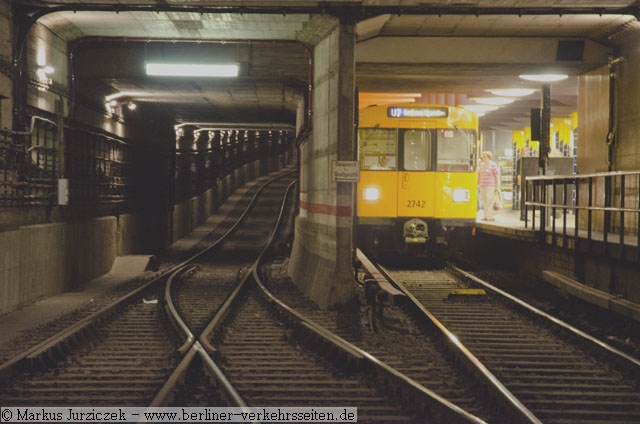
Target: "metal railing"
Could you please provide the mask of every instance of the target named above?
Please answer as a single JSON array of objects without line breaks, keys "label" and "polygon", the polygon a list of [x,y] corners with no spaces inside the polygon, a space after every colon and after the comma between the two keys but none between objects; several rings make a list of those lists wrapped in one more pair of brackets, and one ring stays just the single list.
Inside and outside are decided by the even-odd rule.
[{"label": "metal railing", "polygon": [[55,195],[58,164],[59,141],[57,124],[44,118],[34,116],[31,120],[30,130],[23,132],[0,130],[0,206],[16,206],[39,205],[51,203]]},{"label": "metal railing", "polygon": [[104,134],[78,127],[65,127],[64,162],[62,175],[69,180],[70,195],[74,203],[82,202],[120,204],[135,197],[140,183],[135,174],[136,167],[141,162],[140,157],[151,152],[142,152],[133,144],[121,138]]},{"label": "metal railing", "polygon": [[200,194],[216,185],[218,180],[244,164],[263,158],[274,156],[288,150],[293,140],[291,129],[203,129],[196,139],[193,133],[181,140],[173,159],[170,151],[155,150],[136,140],[129,140],[75,124],[61,126],[45,117],[32,116],[29,129],[23,132],[0,130],[0,207],[53,206],[57,204],[58,179],[68,180],[69,205],[87,207],[117,207],[119,212],[134,204],[150,205],[169,197],[171,161],[175,162],[173,200],[177,203]]},{"label": "metal railing", "polygon": [[602,242],[606,246],[617,245],[620,256],[626,247],[636,247],[636,258],[638,254],[638,241],[640,237],[640,171],[619,171],[592,174],[557,176],[541,176],[527,177],[525,181],[525,227],[528,227],[530,218],[533,231],[538,230],[545,240],[547,234],[551,233],[552,243],[556,243],[557,237],[562,237],[562,246],[567,246],[567,236],[573,236],[576,240],[585,239],[590,243],[594,241]]},{"label": "metal railing", "polygon": [[167,170],[160,170],[149,176],[150,170],[140,171],[141,164],[157,161],[161,153],[139,147],[123,139],[75,126],[66,126],[61,129],[54,121],[34,115],[28,131],[23,132],[0,130],[0,207],[51,206],[57,204],[58,178],[68,179],[70,196],[74,204],[119,204],[138,197],[140,181],[147,181],[149,185],[157,184],[159,176]]}]

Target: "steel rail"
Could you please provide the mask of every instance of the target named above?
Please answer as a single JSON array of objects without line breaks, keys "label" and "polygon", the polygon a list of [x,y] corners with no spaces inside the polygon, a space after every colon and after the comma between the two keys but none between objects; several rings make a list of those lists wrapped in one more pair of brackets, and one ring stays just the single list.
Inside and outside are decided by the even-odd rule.
[{"label": "steel rail", "polygon": [[195,341],[195,337],[178,312],[174,304],[171,294],[172,284],[174,279],[183,276],[196,269],[196,267],[191,265],[187,265],[178,269],[171,275],[166,284],[165,287],[163,303],[164,309],[168,317],[177,330],[183,334],[185,340],[182,346],[177,351],[182,355],[184,355]]},{"label": "steel rail", "polygon": [[[172,401],[176,388],[184,378],[188,370],[196,356],[200,357],[205,371],[212,381],[217,382],[217,387],[228,404],[235,407],[245,408],[248,406],[217,365],[211,355],[215,355],[216,349],[210,343],[213,331],[218,327],[235,304],[242,298],[240,294],[246,291],[251,273],[247,272],[213,317],[197,339],[181,317],[172,300],[171,290],[173,279],[183,275],[196,268],[190,265],[185,265],[174,272],[165,287],[165,294],[164,305],[169,319],[180,333],[185,342],[178,350],[183,356],[181,361],[158,392],[149,406],[154,407],[168,406]],[[276,179],[275,177],[263,185],[253,197],[242,215],[230,229],[219,239],[207,249],[207,251],[218,245],[232,233],[244,218],[255,202],[261,190]],[[267,249],[272,240],[278,225],[277,221],[263,251]],[[287,194],[293,185],[293,183],[287,188]],[[287,172],[277,178],[291,174]],[[286,194],[282,204],[286,203]],[[281,212],[277,220],[281,220]]]},{"label": "steel rail", "polygon": [[501,405],[516,422],[542,424],[540,420],[509,390],[502,383],[482,362],[465,347],[455,335],[451,332],[404,287],[396,282],[383,267],[373,264],[362,251],[357,249],[357,257],[369,274],[379,273],[382,277],[395,288],[403,293],[411,302],[408,306],[412,307],[418,314],[429,326],[434,328],[442,335],[443,339],[459,361],[478,379],[490,390],[493,399]]},{"label": "steel rail", "polygon": [[[182,262],[164,271],[158,276],[101,309],[82,319],[23,352],[6,361],[0,365],[0,383],[7,380],[21,369],[32,369],[39,365],[44,366],[58,361],[70,345],[77,344],[80,339],[92,337],[90,333],[98,324],[110,318],[122,308],[132,302],[146,290],[164,281],[177,270],[189,264],[194,260],[214,248],[237,227],[237,223],[211,245],[203,249]],[[296,169],[276,173],[266,180],[251,199],[250,205],[253,203],[263,188],[277,178],[296,172]],[[238,219],[238,221],[242,220],[248,211],[249,205]]]},{"label": "steel rail", "polygon": [[[253,280],[269,306],[277,312],[284,320],[289,322],[296,331],[332,347],[340,359],[353,364],[357,368],[363,371],[374,371],[381,381],[387,382],[400,389],[404,396],[414,405],[421,404],[423,412],[440,415],[448,422],[472,423],[477,424],[486,422],[443,398],[366,352],[313,322],[277,298],[266,288],[259,275],[259,270],[265,255],[272,246],[276,233],[274,229],[267,244],[252,267],[250,272],[236,288],[201,335],[199,339],[200,344],[207,347],[208,352],[215,353],[215,348],[209,342],[224,320],[241,298],[240,294],[249,288],[249,283]],[[285,209],[285,202],[283,202],[277,219],[276,228],[280,225]],[[287,190],[287,195],[293,187],[292,183]]]},{"label": "steel rail", "polygon": [[[422,411],[438,415],[448,422],[473,423],[478,424],[486,422],[447,400],[363,350],[314,322],[279,299],[266,288],[259,274],[259,269],[267,250],[266,248],[259,256],[257,263],[252,270],[252,274],[260,293],[271,308],[292,325],[295,331],[303,332],[304,334],[332,347],[339,357],[354,364],[358,368],[364,371],[373,371],[381,381],[392,383],[412,405],[421,405]],[[278,220],[278,226],[284,211],[284,202]],[[275,230],[270,239],[269,246],[271,245],[275,234]]]},{"label": "steel rail", "polygon": [[640,385],[640,360],[629,355],[613,347],[599,339],[539,309],[471,274],[449,263],[448,268],[455,273],[481,286],[486,290],[496,294],[514,304],[522,310],[526,311],[534,316],[563,329],[582,340],[587,342],[603,353],[610,355],[615,359],[618,364],[624,367],[626,372],[631,374]]},{"label": "steel rail", "polygon": [[[242,294],[250,288],[253,281],[271,309],[277,309],[278,315],[291,324],[295,331],[331,347],[338,358],[353,364],[362,371],[375,373],[381,381],[396,387],[413,406],[419,405],[423,412],[438,416],[449,422],[471,423],[480,424],[484,421],[443,398],[369,354],[313,322],[275,297],[264,285],[259,275],[259,270],[266,254],[272,246],[285,210],[286,198],[290,193],[294,183],[287,188],[287,193],[281,205],[276,224],[265,247],[261,252],[251,268],[224,303],[199,337],[193,344],[180,367],[171,377],[155,399],[152,406],[162,406],[170,402],[175,387],[184,375],[195,355],[195,351],[208,361],[214,370],[214,379],[226,394],[227,400],[238,393],[220,371],[211,355],[215,355],[216,349],[210,342],[236,304],[242,300]],[[233,401],[242,405],[243,401],[239,397]],[[189,333],[185,333],[186,339]]]}]

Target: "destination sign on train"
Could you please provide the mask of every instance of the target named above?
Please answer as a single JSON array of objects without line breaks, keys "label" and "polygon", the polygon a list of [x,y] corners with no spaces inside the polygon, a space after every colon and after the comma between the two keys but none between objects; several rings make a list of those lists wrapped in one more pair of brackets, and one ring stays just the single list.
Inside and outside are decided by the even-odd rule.
[{"label": "destination sign on train", "polygon": [[387,116],[391,118],[446,118],[448,115],[448,109],[445,107],[389,107],[387,110]]}]

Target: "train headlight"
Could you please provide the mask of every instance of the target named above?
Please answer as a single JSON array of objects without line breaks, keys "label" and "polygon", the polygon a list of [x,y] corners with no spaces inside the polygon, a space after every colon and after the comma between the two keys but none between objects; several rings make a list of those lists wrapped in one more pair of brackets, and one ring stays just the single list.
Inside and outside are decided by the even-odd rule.
[{"label": "train headlight", "polygon": [[380,191],[378,188],[372,187],[367,187],[369,188],[365,188],[362,192],[362,197],[364,200],[371,201],[375,201],[379,200],[380,196]]},{"label": "train headlight", "polygon": [[453,201],[457,203],[469,202],[470,198],[470,193],[468,189],[454,189],[453,192]]}]

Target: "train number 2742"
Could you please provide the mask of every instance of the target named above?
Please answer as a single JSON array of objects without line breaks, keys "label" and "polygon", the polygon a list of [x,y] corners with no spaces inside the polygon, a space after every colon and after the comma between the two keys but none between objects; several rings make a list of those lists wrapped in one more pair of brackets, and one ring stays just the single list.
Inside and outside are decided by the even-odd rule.
[{"label": "train number 2742", "polygon": [[407,200],[407,208],[425,208],[425,200]]}]

